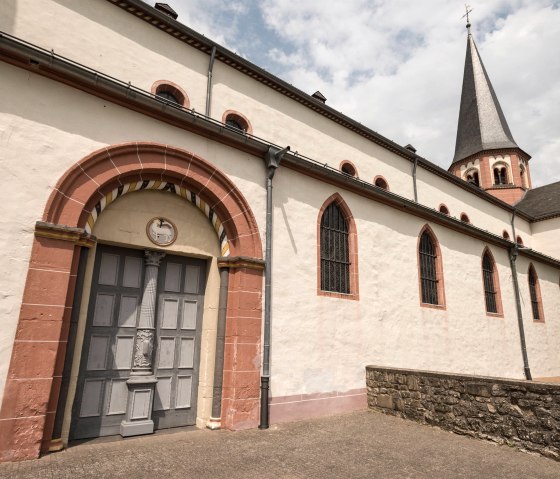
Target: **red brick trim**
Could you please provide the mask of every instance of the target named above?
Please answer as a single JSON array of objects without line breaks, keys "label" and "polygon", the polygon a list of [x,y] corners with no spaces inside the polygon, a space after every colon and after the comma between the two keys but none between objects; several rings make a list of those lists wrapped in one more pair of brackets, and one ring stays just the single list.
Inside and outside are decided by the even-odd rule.
[{"label": "red brick trim", "polygon": [[175,98],[179,101],[180,105],[186,108],[190,108],[190,101],[188,96],[186,92],[177,84],[167,80],[158,80],[152,85],[151,89],[151,93],[154,95],[165,92],[172,94]]},{"label": "red brick trim", "polygon": [[[441,250],[439,243],[435,234],[430,226],[428,224],[424,225],[419,234],[417,240],[417,259],[419,302],[421,307],[446,310],[446,303],[444,282],[443,265]],[[420,241],[424,232],[427,232],[433,241],[436,252],[436,278],[437,282],[438,304],[422,303],[422,289],[420,265]]]},{"label": "red brick trim", "polygon": [[231,116],[237,121],[242,124],[245,129],[245,133],[252,135],[253,133],[253,129],[251,124],[247,117],[241,113],[235,110],[230,110],[225,111],[222,116],[222,123],[225,124],[228,117]]},{"label": "red brick trim", "polygon": [[450,214],[449,208],[443,203],[441,203],[438,207],[438,211],[441,213],[449,216]]},{"label": "red brick trim", "polygon": [[[357,230],[353,216],[348,206],[339,193],[333,193],[323,204],[319,212],[317,220],[317,295],[322,296],[326,296],[343,299],[359,300],[359,279],[358,256],[358,247]],[[348,234],[349,247],[350,269],[349,274],[350,278],[350,293],[346,294],[334,292],[323,291],[321,288],[321,265],[320,246],[321,220],[324,212],[329,205],[334,201],[341,210],[348,224],[349,236]]]},{"label": "red brick trim", "polygon": [[[3,431],[0,437],[0,461],[36,458],[41,450],[46,451],[50,443],[60,388],[80,247],[63,235],[59,237],[35,235],[29,267],[0,417]],[[83,227],[91,209],[103,195],[127,180],[158,179],[181,185],[194,192],[210,205],[223,220],[233,256],[262,260],[262,247],[257,223],[245,198],[224,173],[193,153],[155,143],[128,143],[98,150],[71,167],[58,182],[48,200],[43,217],[44,222],[65,226],[57,229],[65,231]],[[229,430],[257,426],[259,409],[262,271],[240,264],[230,274],[226,328],[222,423]]]},{"label": "red brick trim", "polygon": [[[378,175],[374,177],[373,183],[374,185],[387,191],[391,191],[390,190],[389,184],[385,177],[381,175]],[[378,180],[380,180],[379,183],[384,182],[385,187],[378,183]]]},{"label": "red brick trim", "polygon": [[[501,290],[500,286],[499,275],[494,257],[489,247],[487,245],[483,251],[481,257],[481,264],[482,282],[484,299],[484,303],[487,316],[497,317],[504,318],[503,309],[501,295]],[[495,313],[486,311],[486,305],[484,284],[483,261],[485,254],[489,257],[493,267],[493,280],[496,296],[496,306],[497,312]]]},{"label": "red brick trim", "polygon": [[[542,300],[540,284],[539,278],[533,263],[530,263],[528,269],[528,287],[530,290],[529,279],[531,272],[534,276],[535,282],[535,289],[536,297],[538,305],[538,308],[540,319],[535,319],[533,315],[532,308],[532,301],[531,304],[531,315],[533,318],[534,323],[544,323],[545,321],[544,310]],[[530,292],[529,289],[529,298],[531,302]]]},{"label": "red brick trim", "polygon": [[330,392],[273,397],[271,400],[270,409],[271,423],[274,424],[326,416],[334,414],[361,410],[367,408],[367,392],[366,388],[361,388],[340,392]]},{"label": "red brick trim", "polygon": [[339,166],[339,170],[343,173],[355,178],[359,178],[358,171],[356,167],[351,161],[348,160],[344,160],[340,162]]}]

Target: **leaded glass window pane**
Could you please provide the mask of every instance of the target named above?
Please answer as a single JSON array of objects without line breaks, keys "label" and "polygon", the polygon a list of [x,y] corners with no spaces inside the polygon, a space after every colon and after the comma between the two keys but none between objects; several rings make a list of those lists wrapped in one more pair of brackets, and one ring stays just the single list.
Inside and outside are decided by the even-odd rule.
[{"label": "leaded glass window pane", "polygon": [[349,294],[350,290],[349,271],[350,271],[349,250],[348,225],[344,217],[340,208],[335,203],[331,203],[324,212],[321,221],[320,233],[321,283],[321,290],[325,291]]},{"label": "leaded glass window pane", "polygon": [[531,302],[532,307],[533,317],[536,320],[540,320],[539,303],[536,288],[537,290],[537,281],[535,273],[532,268],[529,271],[529,286]]},{"label": "leaded glass window pane", "polygon": [[483,258],[483,280],[484,284],[485,298],[486,308],[487,312],[497,313],[496,291],[494,281],[494,266],[492,261],[487,252]]},{"label": "leaded glass window pane", "polygon": [[422,303],[431,304],[439,304],[438,299],[437,257],[436,250],[433,240],[427,232],[424,232],[421,237],[419,250],[420,272]]}]

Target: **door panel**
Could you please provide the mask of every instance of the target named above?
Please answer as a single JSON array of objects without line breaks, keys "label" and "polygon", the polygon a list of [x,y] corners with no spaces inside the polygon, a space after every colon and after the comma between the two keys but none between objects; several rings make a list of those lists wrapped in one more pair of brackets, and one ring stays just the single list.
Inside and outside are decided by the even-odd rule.
[{"label": "door panel", "polygon": [[126,381],[130,376],[133,348],[141,303],[143,274],[143,251],[125,249],[98,245],[93,275],[90,302],[84,339],[81,364],[73,410],[70,438],[76,439],[118,434],[120,429],[120,424],[125,415],[128,392]]},{"label": "door panel", "polygon": [[204,296],[204,287],[206,270],[204,261],[195,259],[169,256],[165,258],[160,270],[159,284],[163,286],[158,295],[157,328],[157,348],[154,366],[158,382],[156,386],[154,412],[152,417],[157,429],[196,424],[196,406],[200,349],[200,335]]}]

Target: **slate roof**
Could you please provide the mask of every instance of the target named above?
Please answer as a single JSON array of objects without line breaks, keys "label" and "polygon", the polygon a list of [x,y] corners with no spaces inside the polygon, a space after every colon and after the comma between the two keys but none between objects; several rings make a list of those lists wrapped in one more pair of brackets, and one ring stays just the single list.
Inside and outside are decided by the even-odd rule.
[{"label": "slate roof", "polygon": [[521,201],[516,204],[516,208],[522,211],[535,219],[543,219],[554,216],[560,215],[560,181],[529,190],[528,191]]},{"label": "slate roof", "polygon": [[470,31],[467,38],[467,49],[464,72],[455,151],[453,163],[484,150],[518,147],[513,138],[500,105],[485,68],[483,64]]}]

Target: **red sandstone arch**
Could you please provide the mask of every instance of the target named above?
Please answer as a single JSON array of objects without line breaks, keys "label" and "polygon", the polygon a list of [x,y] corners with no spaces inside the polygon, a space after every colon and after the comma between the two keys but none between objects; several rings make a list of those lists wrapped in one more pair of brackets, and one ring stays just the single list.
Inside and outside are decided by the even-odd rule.
[{"label": "red sandstone arch", "polygon": [[222,220],[230,245],[231,256],[222,266],[230,268],[222,398],[222,426],[232,429],[255,427],[258,423],[260,372],[260,346],[262,307],[262,246],[257,225],[248,203],[234,184],[217,168],[201,158],[187,151],[156,143],[127,143],[98,150],[72,166],[57,183],[47,202],[42,220],[51,224],[37,226],[0,416],[3,421],[3,432],[0,441],[0,461],[32,458],[49,449],[57,407],[67,342],[80,249],[93,243],[79,228],[84,227],[91,210],[103,197],[120,184],[127,182],[152,179],[170,181],[195,193],[209,205]]}]

